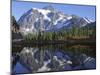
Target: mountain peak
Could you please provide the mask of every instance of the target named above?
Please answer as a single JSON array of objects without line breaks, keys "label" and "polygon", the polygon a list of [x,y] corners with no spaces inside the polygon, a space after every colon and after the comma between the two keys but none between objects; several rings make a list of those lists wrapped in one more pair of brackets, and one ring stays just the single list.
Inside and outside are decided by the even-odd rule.
[{"label": "mountain peak", "polygon": [[54,9],[52,5],[47,5],[49,6],[46,6],[42,9],[54,11]]},{"label": "mountain peak", "polygon": [[89,23],[93,22],[86,17],[83,18]]}]

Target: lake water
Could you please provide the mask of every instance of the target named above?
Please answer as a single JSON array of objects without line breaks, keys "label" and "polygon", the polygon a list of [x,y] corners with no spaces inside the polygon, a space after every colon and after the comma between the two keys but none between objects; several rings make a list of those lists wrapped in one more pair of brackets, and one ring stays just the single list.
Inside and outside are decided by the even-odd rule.
[{"label": "lake water", "polygon": [[[81,45],[73,45],[61,44],[58,44],[54,45],[44,45],[30,46],[22,47],[21,51],[16,54],[12,54],[14,59],[16,55],[19,57],[17,61],[16,59],[16,65],[14,65],[14,72],[18,74],[21,73],[31,73],[46,72],[65,71],[76,70],[80,70],[95,69],[96,67],[96,50],[95,46]],[[19,47],[15,49],[20,49]]]}]

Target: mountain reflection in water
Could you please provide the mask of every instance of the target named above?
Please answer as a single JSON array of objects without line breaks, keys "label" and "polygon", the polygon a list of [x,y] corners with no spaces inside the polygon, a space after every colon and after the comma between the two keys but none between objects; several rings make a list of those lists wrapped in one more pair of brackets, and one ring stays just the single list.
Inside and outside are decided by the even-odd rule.
[{"label": "mountain reflection in water", "polygon": [[[16,65],[15,68],[17,74],[18,73],[30,73],[43,72],[48,72],[52,71],[50,72],[57,71],[62,71],[77,70],[93,69],[97,68],[96,67],[95,51],[95,50],[89,46],[82,46],[80,45],[68,47],[64,45],[65,46],[59,45],[51,45],[47,46],[43,46],[29,47],[24,47],[22,50],[19,54],[19,60]],[[20,68],[20,71],[20,72],[17,72],[17,69],[19,69],[18,67],[16,69],[16,66],[18,66],[18,64],[19,62],[25,67],[23,68],[22,69],[22,70],[25,69],[25,68],[30,71],[27,71],[23,72],[23,71],[21,72],[21,70]]]}]

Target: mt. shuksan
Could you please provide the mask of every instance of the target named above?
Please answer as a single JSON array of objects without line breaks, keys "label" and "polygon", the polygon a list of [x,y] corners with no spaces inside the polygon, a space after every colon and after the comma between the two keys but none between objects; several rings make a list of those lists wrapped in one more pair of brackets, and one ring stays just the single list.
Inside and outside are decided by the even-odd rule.
[{"label": "mt. shuksan", "polygon": [[41,9],[37,8],[33,8],[28,11],[21,16],[18,22],[18,23],[20,26],[20,31],[25,34],[28,33],[38,33],[40,31],[49,31],[58,30],[64,27],[66,27],[68,29],[72,28],[73,24],[74,25],[78,27],[82,27],[85,26],[89,23],[91,23],[91,21],[86,18],[84,18],[74,15],[68,15],[61,12],[57,11],[51,6],[46,6],[48,7],[45,7]]}]

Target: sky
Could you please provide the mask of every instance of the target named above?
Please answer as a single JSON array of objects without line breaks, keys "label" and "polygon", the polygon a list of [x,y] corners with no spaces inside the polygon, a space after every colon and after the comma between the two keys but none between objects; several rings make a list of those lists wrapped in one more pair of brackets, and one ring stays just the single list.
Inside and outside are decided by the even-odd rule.
[{"label": "sky", "polygon": [[95,13],[96,15],[96,7],[95,6],[83,5],[79,5],[65,4],[61,4],[47,3],[33,2],[28,2],[16,1],[12,1],[12,15],[15,16],[16,20],[18,21],[21,16],[26,12],[32,8],[42,8],[46,6],[51,5],[58,11],[60,11],[66,14],[72,14],[82,17],[86,17],[91,20],[94,21],[95,21],[96,17]]}]

